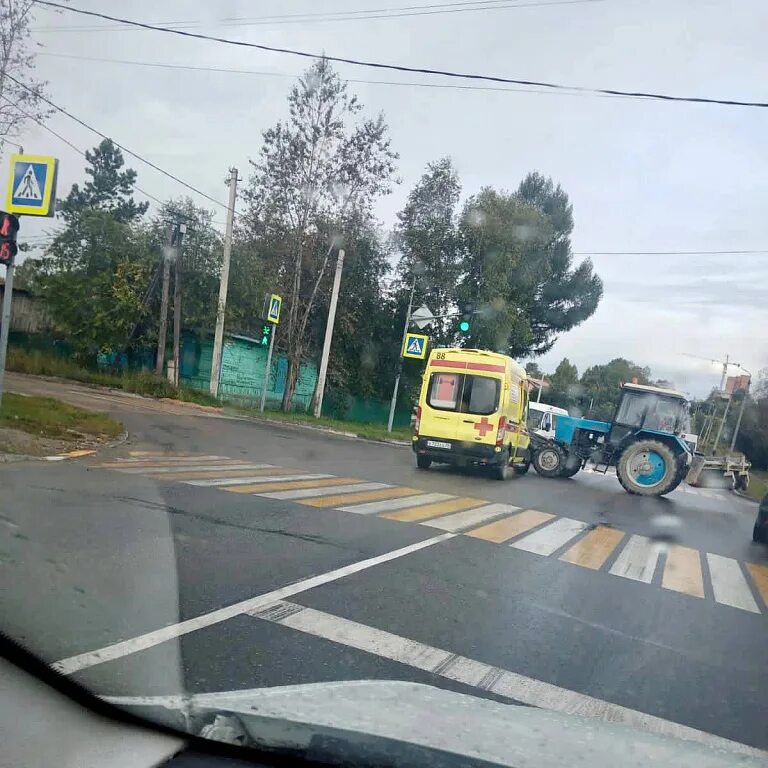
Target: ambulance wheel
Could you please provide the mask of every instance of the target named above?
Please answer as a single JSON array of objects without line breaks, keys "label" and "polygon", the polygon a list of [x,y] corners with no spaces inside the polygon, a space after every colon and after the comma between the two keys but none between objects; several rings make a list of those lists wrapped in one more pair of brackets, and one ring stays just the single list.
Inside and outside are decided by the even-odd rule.
[{"label": "ambulance wheel", "polygon": [[492,476],[497,480],[504,481],[508,478],[509,464],[509,453],[505,453],[502,458],[499,464],[492,466]]},{"label": "ambulance wheel", "polygon": [[432,461],[430,457],[423,455],[417,455],[416,461],[418,469],[427,470],[431,467]]}]

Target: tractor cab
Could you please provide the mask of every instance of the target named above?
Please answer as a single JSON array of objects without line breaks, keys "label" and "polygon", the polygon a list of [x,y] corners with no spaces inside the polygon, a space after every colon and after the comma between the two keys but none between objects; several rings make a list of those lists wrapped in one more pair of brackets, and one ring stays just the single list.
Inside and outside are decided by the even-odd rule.
[{"label": "tractor cab", "polygon": [[620,399],[613,417],[607,441],[612,447],[623,444],[640,430],[652,434],[681,436],[688,432],[690,423],[689,404],[684,395],[674,390],[639,384],[622,384]]}]

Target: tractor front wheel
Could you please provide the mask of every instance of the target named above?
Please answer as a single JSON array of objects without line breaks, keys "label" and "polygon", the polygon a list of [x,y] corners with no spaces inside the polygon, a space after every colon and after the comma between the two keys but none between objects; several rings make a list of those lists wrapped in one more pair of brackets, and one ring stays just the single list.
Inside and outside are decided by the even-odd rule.
[{"label": "tractor front wheel", "polygon": [[570,478],[577,474],[582,469],[582,461],[577,457],[571,456],[566,459],[561,472],[560,476],[564,478]]},{"label": "tractor front wheel", "polygon": [[535,451],[532,462],[536,472],[543,477],[552,478],[560,476],[562,470],[565,465],[565,456],[563,451],[555,444],[547,444]]},{"label": "tractor front wheel", "polygon": [[670,492],[676,487],[679,475],[677,456],[669,446],[661,442],[653,440],[640,440],[625,449],[622,454],[617,466],[617,474],[619,481],[626,491],[632,494],[647,496],[660,496]]}]

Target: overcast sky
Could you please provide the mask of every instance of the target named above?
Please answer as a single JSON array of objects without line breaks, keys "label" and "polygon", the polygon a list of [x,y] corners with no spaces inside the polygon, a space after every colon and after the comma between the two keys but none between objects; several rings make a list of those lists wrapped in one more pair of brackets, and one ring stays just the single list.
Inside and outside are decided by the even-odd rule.
[{"label": "overcast sky", "polygon": [[[594,317],[558,341],[540,363],[548,371],[565,355],[580,369],[621,355],[651,368],[655,376],[672,379],[680,388],[701,396],[720,380],[718,366],[680,353],[721,359],[726,353],[753,373],[768,365],[765,331],[768,312],[768,110],[511,90],[423,87],[473,83],[339,65],[343,78],[396,82],[408,84],[352,83],[369,113],[384,111],[400,161],[401,185],[377,207],[382,222],[388,227],[428,162],[450,154],[459,172],[465,197],[485,185],[512,190],[531,169],[551,176],[568,192],[574,208],[573,252],[766,250],[757,255],[593,255],[606,294]],[[244,0],[212,3],[198,0],[131,1],[71,0],[71,5],[149,22],[202,22],[193,30],[271,45],[377,61],[593,87],[768,101],[768,58],[765,54],[768,5],[764,0],[513,0],[520,4],[553,3],[514,8],[511,0],[493,0],[473,6],[448,0]],[[286,115],[285,99],[292,78],[307,66],[306,59],[140,30],[96,29],[115,25],[68,13],[40,11],[34,23],[39,75],[48,81],[51,99],[91,125],[217,199],[226,199],[225,175],[232,164],[248,174],[248,158],[257,156],[262,131]],[[60,157],[59,195],[83,177],[83,159],[52,135],[32,125],[21,139],[27,151]],[[226,26],[222,19],[408,7],[430,5],[429,13],[368,19],[307,21],[261,20],[250,25]],[[182,187],[131,158],[140,186],[161,199],[186,193]],[[252,70],[259,74],[198,72],[73,59],[66,56]],[[65,116],[53,115],[48,125],[84,150],[100,139]],[[24,235],[52,229],[50,223],[24,221]]]}]

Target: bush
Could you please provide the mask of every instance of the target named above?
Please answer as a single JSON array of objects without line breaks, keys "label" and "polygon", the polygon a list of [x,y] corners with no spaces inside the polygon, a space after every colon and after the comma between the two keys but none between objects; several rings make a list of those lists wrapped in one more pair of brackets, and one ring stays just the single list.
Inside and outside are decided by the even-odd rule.
[{"label": "bush", "polygon": [[350,394],[344,390],[334,388],[328,390],[325,394],[323,400],[323,415],[335,419],[344,419],[352,405],[352,398]]}]

